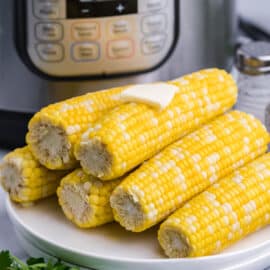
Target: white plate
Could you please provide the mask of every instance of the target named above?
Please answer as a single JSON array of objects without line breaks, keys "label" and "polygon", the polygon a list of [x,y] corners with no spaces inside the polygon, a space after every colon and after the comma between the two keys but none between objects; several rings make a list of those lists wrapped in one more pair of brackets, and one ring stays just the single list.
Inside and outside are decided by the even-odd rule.
[{"label": "white plate", "polygon": [[58,257],[67,262],[79,265],[83,267],[88,267],[105,270],[139,270],[169,270],[192,270],[205,269],[209,270],[230,269],[243,269],[239,266],[245,265],[244,269],[247,269],[247,265],[261,258],[265,259],[260,261],[258,270],[261,270],[270,265],[270,226],[250,236],[218,255],[193,259],[168,259],[164,257],[156,239],[157,227],[140,234],[128,232],[115,223],[109,224],[96,229],[82,230],[78,229],[65,219],[54,197],[27,208],[23,208],[7,200],[7,210],[17,233],[23,245],[31,255],[35,254],[34,250],[53,256]]}]

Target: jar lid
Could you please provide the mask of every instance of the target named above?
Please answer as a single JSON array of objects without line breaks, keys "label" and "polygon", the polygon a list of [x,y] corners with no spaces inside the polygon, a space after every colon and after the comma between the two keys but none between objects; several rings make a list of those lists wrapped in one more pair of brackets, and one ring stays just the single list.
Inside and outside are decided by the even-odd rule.
[{"label": "jar lid", "polygon": [[251,42],[243,45],[236,51],[236,55],[235,59],[236,63],[236,67],[243,73],[251,75],[257,75],[264,74],[270,72],[270,44],[269,42],[261,41],[257,41],[255,42]]}]

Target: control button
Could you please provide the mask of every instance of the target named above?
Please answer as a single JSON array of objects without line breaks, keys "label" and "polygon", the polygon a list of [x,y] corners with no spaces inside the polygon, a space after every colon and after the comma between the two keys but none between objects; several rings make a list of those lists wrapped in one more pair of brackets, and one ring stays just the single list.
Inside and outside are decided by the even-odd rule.
[{"label": "control button", "polygon": [[128,40],[128,39],[126,40],[120,40],[110,41],[108,44],[108,54],[109,58],[116,59],[127,58],[131,57],[134,53],[134,44],[132,40]]},{"label": "control button", "polygon": [[160,34],[156,35],[150,36],[144,39],[142,45],[142,49],[143,53],[147,55],[151,54],[155,54],[160,52],[164,47],[166,39],[166,35],[164,34]]},{"label": "control button", "polygon": [[153,15],[144,17],[142,21],[142,29],[143,33],[148,34],[160,32],[162,32],[166,30],[166,16],[163,14],[156,14],[158,15]]},{"label": "control button", "polygon": [[36,36],[38,40],[45,41],[58,41],[62,39],[63,37],[63,29],[61,24],[55,23],[38,23],[36,26]]},{"label": "control button", "polygon": [[58,5],[50,3],[50,2],[43,1],[39,1],[39,2],[35,4],[34,9],[35,14],[38,18],[43,19],[58,19],[60,15],[60,10]]},{"label": "control button", "polygon": [[94,61],[99,59],[100,55],[100,48],[98,44],[90,42],[86,42],[82,43],[77,43],[72,46],[72,56],[75,61],[81,61],[79,62],[90,61]]},{"label": "control button", "polygon": [[121,14],[125,12],[126,8],[124,4],[120,3],[116,5],[116,12],[119,14]]},{"label": "control button", "polygon": [[140,10],[143,12],[147,12],[151,11],[160,10],[166,7],[167,5],[167,0],[143,0],[145,1],[140,1]]},{"label": "control button", "polygon": [[59,62],[63,60],[64,56],[64,50],[61,44],[38,44],[37,47],[37,52],[42,61],[49,62]]},{"label": "control button", "polygon": [[76,23],[72,25],[72,34],[74,39],[77,40],[81,41],[86,40],[95,40],[99,38],[100,33],[99,24],[97,23],[91,22],[87,22],[89,23]]},{"label": "control button", "polygon": [[129,21],[125,20],[116,20],[118,21],[113,21],[109,23],[109,32],[114,36],[119,36],[131,33],[131,26]]}]

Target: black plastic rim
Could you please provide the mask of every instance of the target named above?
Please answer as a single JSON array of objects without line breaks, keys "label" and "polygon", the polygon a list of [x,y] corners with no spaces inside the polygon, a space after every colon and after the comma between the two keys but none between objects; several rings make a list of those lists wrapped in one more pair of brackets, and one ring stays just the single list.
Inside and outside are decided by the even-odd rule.
[{"label": "black plastic rim", "polygon": [[10,149],[16,147],[20,147],[25,145],[25,136],[27,132],[27,128],[29,120],[30,120],[33,115],[28,113],[11,112],[7,111],[0,110],[0,124],[1,128],[0,137],[0,146],[1,148]]}]

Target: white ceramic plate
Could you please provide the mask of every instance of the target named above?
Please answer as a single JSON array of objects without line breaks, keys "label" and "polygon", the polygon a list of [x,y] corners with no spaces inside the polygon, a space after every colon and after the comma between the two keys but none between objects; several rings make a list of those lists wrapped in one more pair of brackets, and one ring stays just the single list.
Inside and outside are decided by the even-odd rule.
[{"label": "white ceramic plate", "polygon": [[193,270],[204,269],[211,270],[228,269],[232,270],[237,269],[248,269],[248,265],[255,262],[259,268],[249,268],[255,270],[261,270],[270,265],[270,226],[250,236],[218,255],[193,259],[169,259],[165,258],[159,246],[156,237],[157,227],[140,234],[132,233],[126,231],[117,224],[114,223],[106,225],[96,229],[80,230],[64,218],[60,208],[57,203],[55,198],[51,198],[43,201],[35,205],[28,208],[24,208],[11,202],[7,199],[7,209],[19,238],[26,249],[31,255],[36,255],[37,251],[50,256],[58,257],[67,262],[86,267],[104,270],[153,270]]}]

